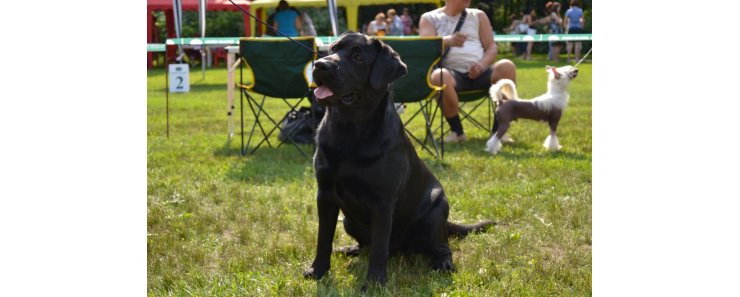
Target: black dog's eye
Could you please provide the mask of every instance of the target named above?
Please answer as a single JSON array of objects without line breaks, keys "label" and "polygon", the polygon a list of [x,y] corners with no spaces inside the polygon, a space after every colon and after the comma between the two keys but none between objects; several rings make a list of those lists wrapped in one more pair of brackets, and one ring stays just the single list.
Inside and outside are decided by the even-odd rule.
[{"label": "black dog's eye", "polygon": [[362,58],[361,51],[360,47],[355,46],[355,47],[352,48],[351,55],[352,59],[357,62],[362,62]]},{"label": "black dog's eye", "polygon": [[361,53],[353,53],[352,56],[353,60],[355,60],[357,62],[362,62],[362,58],[360,54]]}]

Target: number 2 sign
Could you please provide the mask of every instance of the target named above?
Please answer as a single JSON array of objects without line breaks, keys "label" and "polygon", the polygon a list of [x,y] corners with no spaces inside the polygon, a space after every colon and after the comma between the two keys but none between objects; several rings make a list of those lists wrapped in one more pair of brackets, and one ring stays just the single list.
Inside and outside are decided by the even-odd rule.
[{"label": "number 2 sign", "polygon": [[169,91],[173,93],[184,92],[189,92],[189,64],[169,64]]}]

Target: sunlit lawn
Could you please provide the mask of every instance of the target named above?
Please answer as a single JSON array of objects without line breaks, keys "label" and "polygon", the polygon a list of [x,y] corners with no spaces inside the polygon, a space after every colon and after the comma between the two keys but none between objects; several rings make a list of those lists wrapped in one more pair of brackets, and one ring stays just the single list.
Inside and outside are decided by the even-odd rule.
[{"label": "sunlit lawn", "polygon": [[[148,200],[147,242],[148,294],[154,296],[227,296],[358,295],[367,270],[367,255],[355,258],[334,255],[330,273],[320,281],[304,280],[301,273],[313,260],[317,232],[316,187],[311,162],[287,144],[277,148],[263,147],[254,155],[244,157],[239,154],[239,134],[232,143],[227,143],[226,69],[222,68],[209,69],[203,80],[198,66],[191,70],[191,92],[184,94],[169,94],[170,136],[166,138],[165,79],[163,69],[147,71],[147,166]],[[591,63],[579,65],[579,77],[572,83],[570,104],[561,121],[558,134],[564,150],[550,153],[541,146],[548,132],[546,123],[522,120],[513,123],[510,132],[516,142],[494,157],[483,151],[489,133],[463,122],[471,141],[446,146],[445,159],[440,160],[416,147],[419,154],[444,186],[451,205],[450,220],[470,223],[488,217],[502,223],[488,232],[450,241],[457,272],[449,275],[432,272],[426,260],[419,256],[396,256],[389,261],[387,288],[371,288],[370,295],[397,296],[582,296],[591,294],[592,264],[592,194]],[[546,91],[545,57],[537,56],[534,61],[514,60],[518,67],[518,90],[521,97],[529,99]],[[334,246],[353,244],[339,224]],[[286,110],[272,103],[268,109],[281,116]],[[239,96],[236,92],[236,124],[239,132]],[[421,132],[418,120],[411,127],[412,131]],[[404,117],[417,107],[408,104]]]}]

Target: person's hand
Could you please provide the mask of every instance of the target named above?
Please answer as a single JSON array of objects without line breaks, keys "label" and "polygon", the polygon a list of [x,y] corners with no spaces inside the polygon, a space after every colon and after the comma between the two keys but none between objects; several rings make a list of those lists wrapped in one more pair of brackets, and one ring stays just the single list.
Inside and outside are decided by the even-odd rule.
[{"label": "person's hand", "polygon": [[457,32],[453,34],[453,35],[445,37],[445,39],[448,39],[448,46],[453,47],[459,47],[463,45],[468,36],[469,35],[459,32]]},{"label": "person's hand", "polygon": [[468,77],[471,79],[475,79],[479,76],[486,70],[484,65],[480,63],[476,62],[477,63],[472,63],[468,68]]}]

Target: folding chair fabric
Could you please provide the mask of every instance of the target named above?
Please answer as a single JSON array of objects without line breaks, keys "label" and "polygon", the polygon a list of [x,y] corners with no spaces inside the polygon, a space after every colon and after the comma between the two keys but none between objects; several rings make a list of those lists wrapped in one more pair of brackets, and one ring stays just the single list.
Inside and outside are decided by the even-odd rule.
[{"label": "folding chair fabric", "polygon": [[[404,123],[404,127],[408,135],[415,141],[421,145],[423,149],[436,156],[443,157],[443,146],[440,133],[439,143],[435,138],[432,129],[436,114],[439,114],[440,126],[442,122],[442,115],[435,100],[428,100],[434,97],[441,98],[441,88],[433,85],[430,80],[431,73],[438,64],[442,54],[443,48],[442,37],[385,37],[380,39],[391,47],[397,52],[407,67],[407,74],[393,82],[393,89],[394,103],[419,103],[419,110],[409,116]],[[421,140],[405,127],[418,116],[423,116],[425,123],[425,133],[424,140]]]},{"label": "folding chair fabric", "polygon": [[[315,59],[315,54],[304,49],[299,45],[285,38],[261,38],[241,38],[240,43],[240,53],[254,73],[254,79],[252,84],[245,87],[257,93],[278,98],[299,98],[305,95],[309,80],[305,76],[305,67]],[[315,49],[315,39],[311,37],[293,38],[308,47]]]},{"label": "folding chair fabric", "polygon": [[[299,106],[310,94],[309,80],[306,70],[316,58],[315,54],[307,50],[300,45],[286,38],[252,38],[240,38],[239,52],[246,65],[252,70],[253,76],[251,83],[245,84],[240,82],[241,98],[246,97],[249,107],[254,119],[246,146],[244,142],[244,108],[242,103],[241,113],[242,119],[242,154],[246,153],[248,147],[256,133],[261,132],[262,138],[251,151],[251,155],[265,142],[272,147],[269,138],[276,131],[282,131],[280,125],[287,115],[282,114],[277,117],[271,115],[265,108],[265,102],[271,98],[279,98],[292,110],[297,110]],[[293,39],[309,48],[316,50],[315,37],[298,37]],[[309,157],[296,142],[290,141],[299,152],[306,157]],[[266,119],[272,124],[272,128],[265,128],[262,122]],[[287,99],[298,99],[297,103],[291,104]],[[257,99],[255,95],[260,95],[261,99]],[[291,140],[290,135],[285,135]]]}]

